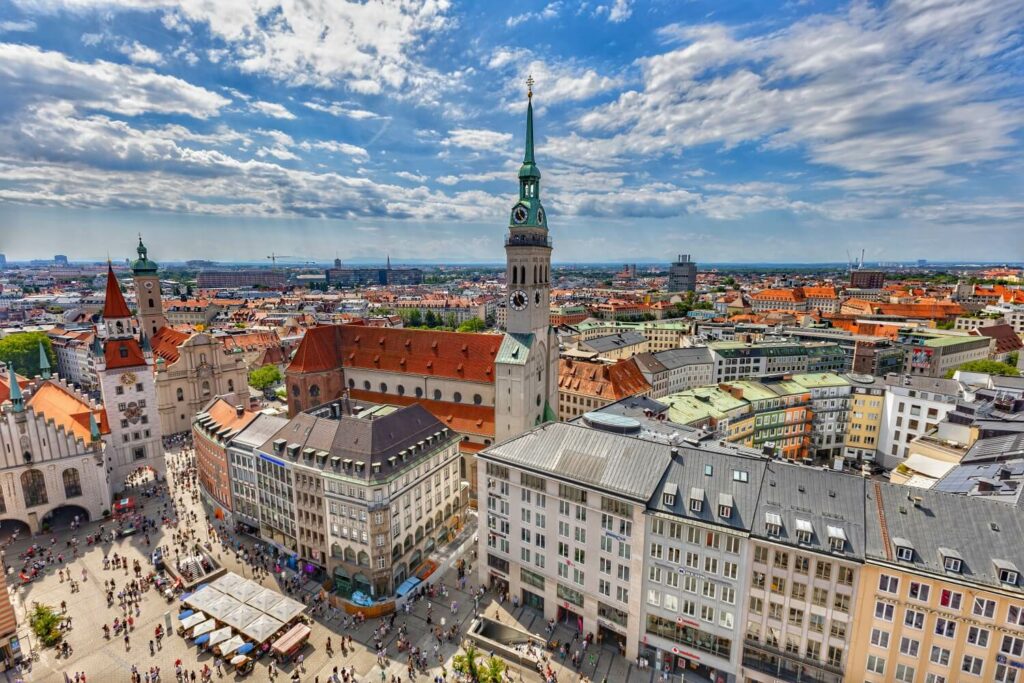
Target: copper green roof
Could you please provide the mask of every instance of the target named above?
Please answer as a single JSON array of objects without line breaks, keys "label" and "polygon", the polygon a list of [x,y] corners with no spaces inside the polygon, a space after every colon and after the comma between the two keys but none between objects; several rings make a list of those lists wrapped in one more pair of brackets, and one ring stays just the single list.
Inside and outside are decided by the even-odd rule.
[{"label": "copper green roof", "polygon": [[496,356],[495,363],[518,365],[524,365],[528,358],[534,339],[533,333],[506,333]]},{"label": "copper green roof", "polygon": [[148,273],[155,274],[158,269],[157,263],[148,259],[147,254],[147,249],[143,243],[140,235],[137,249],[138,259],[132,262],[131,266],[134,273],[139,274]]},{"label": "copper green roof", "polygon": [[805,373],[793,375],[792,380],[804,387],[809,388],[837,387],[850,385],[849,381],[841,376],[833,373]]},{"label": "copper green roof", "polygon": [[749,402],[734,397],[729,393],[720,389],[716,386],[706,386],[691,389],[664,397],[658,400],[669,406],[668,416],[670,421],[682,424],[688,424],[708,418],[723,418],[735,411],[743,408]]}]

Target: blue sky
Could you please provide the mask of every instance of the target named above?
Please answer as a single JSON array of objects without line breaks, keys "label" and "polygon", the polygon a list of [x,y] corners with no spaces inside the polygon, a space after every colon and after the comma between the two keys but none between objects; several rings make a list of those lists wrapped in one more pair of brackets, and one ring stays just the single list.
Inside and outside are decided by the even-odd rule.
[{"label": "blue sky", "polygon": [[1024,259],[1024,106],[1024,4],[1016,0],[903,0],[884,3],[682,1],[515,2],[277,0],[0,0],[0,249],[11,259],[66,253],[73,258],[124,257],[141,229],[156,259],[259,259],[272,251],[309,259],[373,257],[459,261],[500,260],[522,147],[526,75],[534,76],[538,157],[557,261],[628,261],[692,253],[699,262],[844,261],[848,250],[874,259]]}]

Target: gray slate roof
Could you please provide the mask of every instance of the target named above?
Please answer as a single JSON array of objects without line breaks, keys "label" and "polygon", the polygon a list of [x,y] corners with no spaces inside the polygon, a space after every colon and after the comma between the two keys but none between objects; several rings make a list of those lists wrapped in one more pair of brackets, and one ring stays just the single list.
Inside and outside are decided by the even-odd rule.
[{"label": "gray slate roof", "polygon": [[[867,557],[942,576],[958,576],[945,570],[940,548],[953,551],[962,558],[962,579],[994,587],[1015,588],[999,583],[995,561],[1011,563],[1024,573],[1024,518],[1018,508],[981,497],[955,495],[923,489],[914,489],[878,482],[870,482],[866,489],[866,514],[873,518],[867,526]],[[913,560],[907,563],[896,559],[895,538],[906,539],[914,549]],[[889,543],[884,542],[878,517],[878,491],[888,531]],[[919,505],[908,499],[908,495],[921,498]],[[1015,590],[1021,591],[1020,578]]]},{"label": "gray slate roof", "polygon": [[[274,448],[275,441],[284,440],[285,447],[298,443],[300,456],[298,462],[306,466],[317,465],[317,459],[309,460],[300,457],[304,450],[325,451],[328,455],[366,463],[362,473],[351,470],[344,472],[348,476],[357,475],[367,479],[385,478],[393,471],[407,468],[422,457],[435,451],[439,443],[436,439],[433,447],[409,455],[406,463],[398,459],[393,467],[387,459],[439,432],[443,441],[453,440],[457,436],[419,404],[412,404],[370,419],[344,415],[339,419],[319,417],[306,413],[299,413],[264,441],[258,450],[279,458],[286,456]],[[380,474],[373,474],[372,463],[381,463]]]},{"label": "gray slate roof", "polygon": [[603,353],[634,345],[645,343],[647,340],[645,336],[637,332],[629,331],[625,332],[599,337],[586,341],[581,341],[580,346],[590,349],[599,353]]},{"label": "gray slate roof", "polygon": [[[696,520],[748,531],[755,515],[760,485],[766,464],[765,460],[687,447],[677,447],[677,454],[667,469],[657,490],[648,505],[648,509],[691,520]],[[731,496],[733,508],[728,519],[719,515],[719,504],[725,500],[723,496]],[[701,512],[694,512],[690,506],[690,499],[695,491],[702,499]],[[674,488],[678,491],[673,504],[666,504],[664,493]],[[734,480],[733,471],[747,472],[747,483]]]},{"label": "gray slate roof", "polygon": [[[751,534],[756,537],[850,559],[864,560],[864,478],[780,461],[770,461],[767,466]],[[842,553],[831,550],[828,532],[829,526],[843,529],[847,542]],[[797,520],[809,521],[813,529],[810,543],[799,543],[796,535]],[[779,537],[767,534],[767,520],[769,515],[778,515],[782,522]]]},{"label": "gray slate roof", "polygon": [[530,431],[480,452],[477,457],[558,477],[569,483],[575,482],[614,494],[646,502],[654,491],[671,457],[669,446],[631,437],[598,430],[571,423],[547,423]]},{"label": "gray slate roof", "polygon": [[270,437],[284,427],[288,422],[287,418],[281,416],[261,414],[255,418],[238,434],[232,438],[230,442],[253,449],[257,448],[267,441]]},{"label": "gray slate roof", "polygon": [[962,459],[961,464],[987,462],[994,462],[1007,459],[1021,457],[1024,453],[1024,433],[1018,433],[984,439],[980,439],[974,443]]}]

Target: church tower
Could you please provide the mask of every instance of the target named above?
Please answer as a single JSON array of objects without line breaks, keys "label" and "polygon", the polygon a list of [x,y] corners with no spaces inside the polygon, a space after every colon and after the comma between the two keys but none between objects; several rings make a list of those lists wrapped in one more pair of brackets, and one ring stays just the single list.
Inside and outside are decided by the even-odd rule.
[{"label": "church tower", "polygon": [[153,369],[153,359],[144,335],[140,344],[135,318],[127,305],[112,267],[108,265],[106,297],[94,351],[94,365],[99,381],[102,399],[110,427],[108,446],[105,450],[108,479],[114,493],[121,490],[127,477],[142,467],[151,467],[162,477],[165,467]]},{"label": "church tower", "polygon": [[519,196],[512,209],[505,244],[507,264],[507,333],[496,361],[495,437],[499,443],[546,421],[557,419],[557,399],[558,350],[557,335],[549,323],[551,244],[544,210],[540,198],[540,172],[535,161],[531,77],[528,81],[528,102],[524,159],[518,174]]},{"label": "church tower", "polygon": [[140,234],[137,249],[138,259],[133,261],[131,265],[134,277],[138,310],[139,326],[144,337],[152,339],[160,328],[167,325],[162,309],[161,292],[157,264],[147,258],[147,249],[143,243]]}]

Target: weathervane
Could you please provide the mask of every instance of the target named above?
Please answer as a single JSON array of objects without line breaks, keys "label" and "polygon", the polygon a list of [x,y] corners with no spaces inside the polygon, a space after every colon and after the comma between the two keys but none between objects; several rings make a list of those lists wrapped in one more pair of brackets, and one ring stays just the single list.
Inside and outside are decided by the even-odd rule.
[{"label": "weathervane", "polygon": [[531,73],[526,80],[526,83],[528,87],[528,98],[532,100],[532,87],[535,82]]}]

